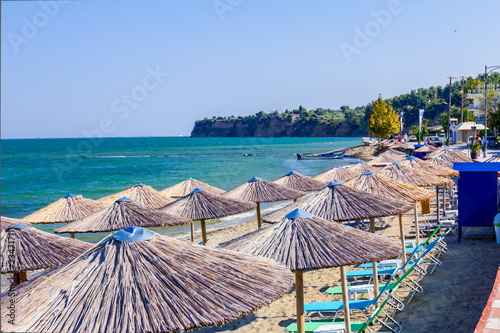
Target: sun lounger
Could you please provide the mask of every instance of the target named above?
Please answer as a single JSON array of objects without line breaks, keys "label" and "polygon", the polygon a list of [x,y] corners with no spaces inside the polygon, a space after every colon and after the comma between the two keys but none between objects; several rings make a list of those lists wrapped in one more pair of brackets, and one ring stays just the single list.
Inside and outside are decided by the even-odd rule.
[{"label": "sun lounger", "polygon": [[[426,272],[424,268],[418,268],[422,259],[427,255],[428,251],[422,252],[420,257],[414,260],[413,259],[416,255],[417,252],[420,252],[420,247],[417,247],[411,254],[408,260],[403,267],[399,269],[404,270],[410,266],[408,274],[405,273],[406,278],[399,281],[412,290],[408,290],[410,291],[400,290],[403,292],[407,292],[412,295],[410,295],[410,301],[415,292],[422,292],[423,288],[415,281],[409,277],[409,273],[416,269],[420,277],[423,273],[425,276]],[[342,294],[341,286],[337,286],[333,287],[329,287],[324,293],[332,295],[335,300],[337,300],[337,296]],[[384,285],[379,286],[379,290],[381,291],[385,288],[392,290],[396,287],[395,283],[389,283],[389,281]],[[358,296],[361,296],[366,292],[363,290],[357,291]],[[374,288],[372,284],[364,284],[368,287]],[[348,286],[349,290],[354,287],[360,286],[358,285],[354,286]],[[398,274],[394,274],[391,278],[392,279]],[[431,249],[426,248],[427,251]]]},{"label": "sun lounger", "polygon": [[[390,294],[395,292],[400,284],[413,270],[417,266],[420,259],[412,263],[411,267],[405,272],[401,274],[402,268],[396,268],[380,291],[378,296],[371,300],[353,300],[349,301],[349,309],[352,311],[356,310],[366,316],[365,311],[375,308],[378,303],[382,301],[382,297],[391,297]],[[305,304],[304,309],[306,313],[308,320],[310,320],[309,315],[311,313],[317,313],[323,317],[325,312],[328,313],[334,313],[333,320],[337,317],[339,313],[343,311],[343,301],[333,301],[331,302],[314,302]],[[394,302],[389,302],[392,311],[402,310],[404,306],[402,302],[395,298],[394,297]],[[398,275],[401,275],[395,282],[393,282]]]},{"label": "sun lounger", "polygon": [[[384,301],[378,306],[374,310],[365,322],[351,322],[351,332],[364,332],[369,329],[370,326],[375,323],[382,325],[386,329],[392,332],[398,333],[402,331],[401,325],[393,319],[391,315],[385,311],[385,306],[391,301],[392,294],[389,292]],[[338,332],[342,332],[343,328],[345,332],[345,323],[342,321],[313,321],[305,323],[305,333]],[[297,331],[297,323],[293,323],[285,328],[285,331],[296,333]]]},{"label": "sun lounger", "polygon": [[[355,281],[355,282],[359,284],[358,278],[370,278],[370,282],[372,281],[373,277],[373,270],[371,269],[366,269],[362,270],[355,270],[346,272],[346,277],[348,281],[349,285],[350,283],[350,279]],[[378,277],[381,278],[394,273],[399,269],[395,267],[393,268],[382,268],[378,270]]]}]

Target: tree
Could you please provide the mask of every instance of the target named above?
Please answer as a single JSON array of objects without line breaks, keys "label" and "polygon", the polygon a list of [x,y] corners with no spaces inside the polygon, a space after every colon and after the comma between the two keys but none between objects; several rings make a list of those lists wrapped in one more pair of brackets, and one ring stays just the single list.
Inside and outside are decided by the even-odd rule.
[{"label": "tree", "polygon": [[391,134],[399,132],[399,116],[395,112],[392,107],[391,102],[387,103],[383,101],[381,96],[379,95],[378,99],[375,102],[371,111],[369,115],[368,122],[368,128],[373,135],[380,138],[383,138]]}]

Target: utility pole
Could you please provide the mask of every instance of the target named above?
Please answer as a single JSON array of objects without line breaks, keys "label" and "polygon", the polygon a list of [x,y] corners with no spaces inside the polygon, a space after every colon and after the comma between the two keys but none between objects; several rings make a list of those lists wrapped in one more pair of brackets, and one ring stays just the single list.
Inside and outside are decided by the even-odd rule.
[{"label": "utility pole", "polygon": [[487,89],[488,84],[487,82],[488,70],[488,66],[485,65],[485,75],[484,79],[485,83],[484,89],[485,95],[485,109],[484,128],[485,126],[484,132],[485,134],[483,142],[484,142],[483,151],[483,157],[486,158],[487,154],[487,107],[487,95],[488,87]]},{"label": "utility pole", "polygon": [[463,115],[463,111],[464,95],[464,76],[461,76],[461,92],[460,90],[461,98],[461,123],[463,123],[464,119]]},{"label": "utility pole", "polygon": [[450,140],[451,122],[451,99],[452,81],[454,79],[458,79],[454,77],[447,77],[450,79],[449,89],[449,93],[448,112],[448,119],[447,138],[447,146],[450,146]]},{"label": "utility pole", "polygon": [[484,80],[485,84],[484,88],[485,96],[485,122],[484,120],[485,133],[483,151],[483,157],[487,157],[487,95],[488,87],[487,78],[488,74],[494,70],[496,70],[500,69],[500,66],[489,66],[489,67],[485,65],[485,75]]}]

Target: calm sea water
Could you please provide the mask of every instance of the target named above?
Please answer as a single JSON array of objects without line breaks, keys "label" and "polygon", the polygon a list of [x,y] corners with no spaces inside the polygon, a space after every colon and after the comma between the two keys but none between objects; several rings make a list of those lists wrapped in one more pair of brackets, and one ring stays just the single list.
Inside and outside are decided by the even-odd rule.
[{"label": "calm sea water", "polygon": [[[256,176],[272,181],[293,169],[310,177],[335,166],[357,163],[355,159],[331,160],[298,160],[294,154],[299,153],[325,151],[360,144],[362,138],[211,138],[155,137],[151,138],[108,138],[92,141],[88,139],[41,139],[1,140],[1,216],[21,218],[59,199],[68,193],[80,194],[87,198],[97,199],[140,183],[162,190],[191,177],[222,189],[228,190]],[[209,222],[208,231],[255,219],[255,211]],[[155,231],[177,237],[185,237],[189,231],[189,225],[173,228],[155,228]],[[76,235],[80,239],[97,243],[105,234]],[[51,232],[61,224],[36,225],[42,230]],[[264,206],[263,210],[269,209],[269,204]],[[250,153],[256,156],[243,156]]]}]

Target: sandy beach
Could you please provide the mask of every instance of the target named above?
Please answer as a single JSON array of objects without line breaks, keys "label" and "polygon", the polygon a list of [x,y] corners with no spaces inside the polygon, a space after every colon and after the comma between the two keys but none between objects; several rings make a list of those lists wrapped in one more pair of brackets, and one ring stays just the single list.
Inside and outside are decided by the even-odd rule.
[{"label": "sandy beach", "polygon": [[[421,284],[424,288],[424,293],[415,295],[413,299],[395,318],[402,324],[404,332],[430,332],[438,330],[442,332],[472,332],[477,324],[492,288],[500,260],[498,253],[498,246],[493,239],[492,229],[487,229],[478,235],[478,239],[470,238],[458,243],[456,235],[447,236],[449,251],[441,256],[443,267],[437,267],[433,274],[425,276],[421,279]],[[249,333],[282,332],[286,326],[295,321],[295,288],[293,287],[284,297],[260,309],[256,312],[220,327],[215,327],[198,330],[195,332],[245,332]],[[339,269],[324,269],[304,273],[305,302],[334,300],[330,296],[323,293],[329,286],[340,285]],[[257,221],[252,221],[237,226],[214,232],[209,234],[208,246],[214,246],[257,229]],[[389,226],[375,230],[377,234],[399,239],[398,218],[388,217]],[[404,220],[407,239],[415,239],[414,235],[409,233],[410,224],[413,220],[413,215],[405,215]],[[381,327],[373,326],[374,331]]]}]

